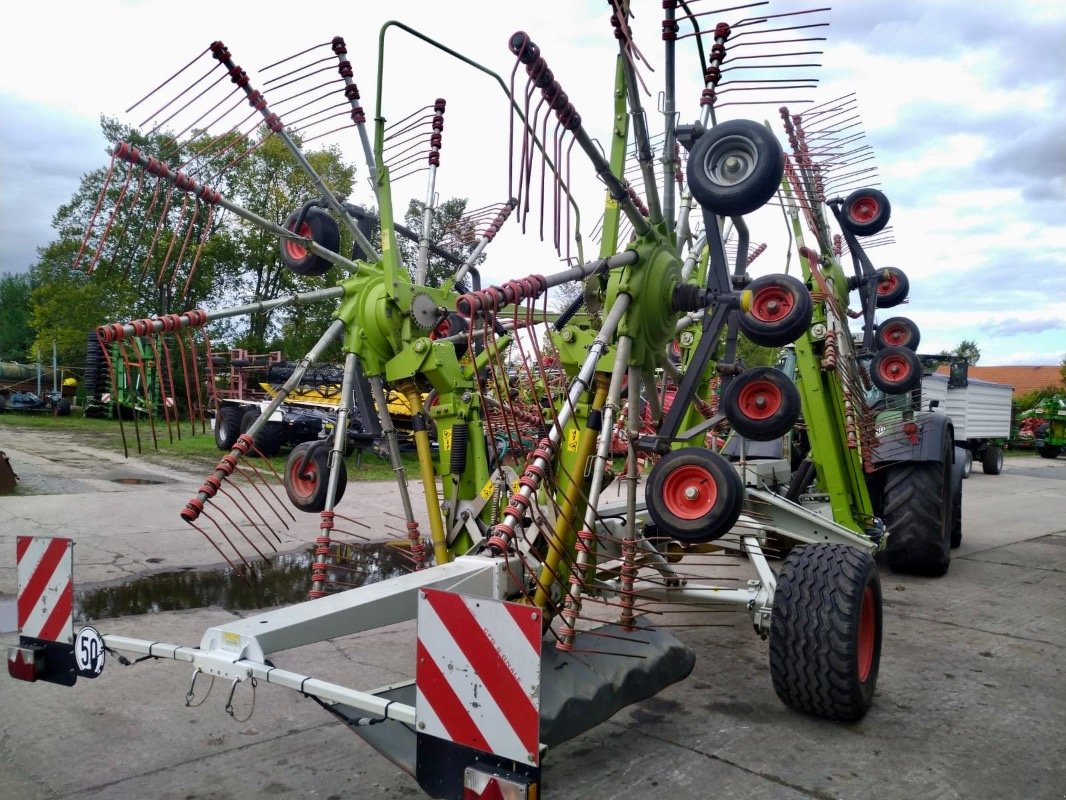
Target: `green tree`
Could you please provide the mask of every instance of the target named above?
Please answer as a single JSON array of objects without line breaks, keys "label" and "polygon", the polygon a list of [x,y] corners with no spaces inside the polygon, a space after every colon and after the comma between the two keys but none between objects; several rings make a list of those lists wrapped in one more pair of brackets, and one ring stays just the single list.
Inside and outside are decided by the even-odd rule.
[{"label": "green tree", "polygon": [[953,355],[960,358],[965,358],[967,362],[970,366],[977,364],[982,354],[975,341],[965,339],[953,350]]},{"label": "green tree", "polygon": [[[336,282],[341,277],[337,269],[319,279],[301,279],[282,268],[277,239],[220,206],[210,206],[117,159],[110,169],[103,167],[86,174],[70,201],[59,208],[52,221],[59,237],[41,252],[32,272],[31,318],[43,353],[56,339],[65,363],[81,363],[88,331],[105,322],[146,317],[203,306],[212,308],[271,299],[283,294]],[[249,139],[233,133],[212,139],[195,136],[182,142],[167,134],[145,136],[108,118],[101,118],[102,133],[109,142],[126,141],[177,169],[182,169],[261,217],[280,223],[303,202],[317,197],[317,190],[281,141],[261,131]],[[211,326],[212,336],[258,350],[277,334],[287,311]],[[350,193],[354,172],[333,148],[304,154],[341,199]]]},{"label": "green tree", "polygon": [[30,321],[30,296],[32,287],[29,275],[5,273],[0,279],[0,360],[22,360],[28,358],[34,339],[34,334]]},{"label": "green tree", "polygon": [[[475,224],[463,216],[468,202],[467,198],[451,198],[432,210],[429,241],[441,245],[460,258],[466,259],[478,244]],[[429,256],[426,285],[438,287],[455,274],[457,267],[431,252]],[[405,215],[404,225],[420,236],[422,231],[425,204],[412,198]],[[398,237],[398,244],[404,263],[413,279],[416,275],[418,244],[402,237]],[[484,260],[483,254],[475,262],[475,266]]]}]

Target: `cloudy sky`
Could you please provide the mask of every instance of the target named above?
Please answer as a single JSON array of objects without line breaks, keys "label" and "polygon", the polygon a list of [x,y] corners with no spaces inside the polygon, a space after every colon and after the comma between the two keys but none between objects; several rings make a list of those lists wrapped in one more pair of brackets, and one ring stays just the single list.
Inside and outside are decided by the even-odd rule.
[{"label": "cloudy sky", "polygon": [[[876,266],[900,266],[911,278],[910,302],[899,310],[919,323],[925,353],[954,348],[963,338],[977,340],[984,364],[1057,364],[1066,352],[1066,18],[1066,6],[1044,0],[1017,0],[1009,6],[972,0],[842,0],[821,16],[831,26],[811,32],[828,40],[803,47],[825,52],[792,60],[818,63],[819,88],[787,97],[793,109],[802,110],[801,98],[822,102],[853,92],[879,169],[880,186],[892,200],[895,243],[870,252]],[[532,4],[410,1],[400,4],[319,1],[300,10],[291,3],[224,4],[190,0],[181,4],[143,0],[71,2],[24,4],[19,25],[5,25],[0,41],[0,272],[23,272],[34,262],[37,249],[52,240],[51,215],[74,192],[83,173],[108,162],[98,120],[101,113],[123,118],[124,109],[218,38],[249,72],[339,34],[346,38],[366,107],[373,108],[379,27],[388,18],[399,19],[506,76],[514,63],[505,46],[511,32],[524,28],[534,38],[595,139],[607,141],[614,49],[601,0],[546,0]],[[394,30],[386,37],[384,115],[395,120],[440,96],[449,100],[442,167],[437,187],[442,197],[465,196],[473,206],[505,200],[507,119],[500,89],[478,72],[456,67],[427,46]],[[485,275],[494,281],[559,268],[554,250],[510,224],[490,253]],[[652,93],[644,101],[654,117],[661,80],[658,0],[637,0],[636,42],[656,70],[643,73]],[[754,275],[782,270],[785,262],[781,216],[761,212],[751,218],[753,239],[770,247],[751,268]],[[581,198],[586,243],[603,201],[595,182],[587,179]],[[725,108],[722,115],[769,118],[777,131],[776,105]],[[424,176],[410,179],[396,193],[403,198],[425,196]],[[678,101],[682,121],[696,118],[698,90]],[[792,0],[772,0],[770,13],[813,8]],[[355,136],[349,131],[342,145],[352,161],[362,163]],[[735,4],[698,0],[689,4],[697,13]],[[750,12],[709,13],[707,22],[736,19]],[[589,172],[575,156],[573,170]]]}]

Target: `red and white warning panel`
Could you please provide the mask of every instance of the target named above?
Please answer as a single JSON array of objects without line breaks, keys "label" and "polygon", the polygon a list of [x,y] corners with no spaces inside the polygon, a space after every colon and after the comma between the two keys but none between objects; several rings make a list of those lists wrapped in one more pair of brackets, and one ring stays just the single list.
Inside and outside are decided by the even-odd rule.
[{"label": "red and white warning panel", "polygon": [[20,536],[16,540],[17,582],[18,586],[17,605],[17,621],[21,636],[69,644],[73,644],[73,586],[72,539]]},{"label": "red and white warning panel", "polygon": [[441,590],[425,589],[419,592],[417,625],[416,718],[418,732],[524,764],[539,765],[539,715],[542,613],[538,607],[465,596]]}]

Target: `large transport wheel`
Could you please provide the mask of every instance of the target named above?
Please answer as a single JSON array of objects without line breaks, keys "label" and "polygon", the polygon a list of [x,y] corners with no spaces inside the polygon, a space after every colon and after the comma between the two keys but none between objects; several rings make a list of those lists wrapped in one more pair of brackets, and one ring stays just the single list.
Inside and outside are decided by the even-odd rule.
[{"label": "large transport wheel", "polygon": [[243,411],[241,407],[228,404],[222,404],[216,413],[214,431],[216,445],[219,450],[228,451],[232,448],[241,432]]},{"label": "large transport wheel", "polygon": [[891,308],[899,305],[905,301],[909,293],[909,280],[903,271],[894,267],[887,267],[878,271],[877,278],[878,282],[876,300],[876,308]]},{"label": "large transport wheel", "polygon": [[722,395],[721,408],[735,431],[748,438],[757,441],[770,441],[786,434],[795,424],[801,412],[801,398],[793,382],[782,371],[769,367],[760,367],[747,370],[731,380]]},{"label": "large transport wheel", "polygon": [[[300,212],[293,212],[286,220],[283,227],[305,238],[309,238],[326,249],[337,252],[340,245],[340,232],[338,224],[325,210],[313,207],[307,210],[303,222],[297,231],[296,226]],[[301,243],[287,238],[282,238],[279,243],[280,254],[283,264],[294,273],[303,276],[320,276],[328,272],[332,265],[330,261],[313,253]]]},{"label": "large transport wheel", "polygon": [[920,341],[920,331],[917,325],[907,317],[892,317],[878,325],[874,337],[874,348],[879,349],[892,346],[905,347],[913,351],[917,352]]},{"label": "large transport wheel", "polygon": [[921,384],[922,371],[921,363],[913,351],[905,347],[892,346],[883,348],[875,353],[870,363],[870,378],[875,386],[888,394],[902,394],[918,388]]},{"label": "large transport wheel", "polygon": [[[280,451],[286,437],[286,429],[284,423],[278,422],[267,422],[254,438],[254,449],[249,451],[249,455],[257,455],[261,454],[266,457],[276,456]],[[260,415],[259,409],[253,407],[245,411],[241,419],[240,431],[245,434]]]},{"label": "large transport wheel", "polygon": [[[283,480],[289,499],[298,510],[310,513],[317,513],[325,509],[326,495],[330,471],[328,464],[331,447],[327,441],[303,442],[292,449],[286,463]],[[347,469],[343,459],[338,459],[338,483],[334,503],[339,503],[343,496],[347,485]]]},{"label": "large transport wheel", "polygon": [[984,474],[994,475],[998,475],[1002,473],[1004,455],[1002,447],[998,445],[990,445],[986,447],[982,457],[982,466]]},{"label": "large transport wheel", "polygon": [[731,529],[740,515],[745,494],[743,484],[738,474],[724,457],[700,447],[690,447],[668,452],[652,469],[646,485],[646,503],[649,514],[661,532],[686,543],[704,543],[719,538]]},{"label": "large transport wheel", "polygon": [[849,232],[859,236],[870,236],[881,232],[888,224],[891,213],[891,205],[885,195],[878,190],[870,188],[853,191],[844,201],[841,223]]},{"label": "large transport wheel", "polygon": [[882,640],[882,592],[875,560],[869,553],[845,544],[814,544],[795,547],[786,558],[777,577],[769,639],[769,665],[775,692],[787,706],[805,713],[831,720],[854,721],[863,717],[871,705],[878,674]]},{"label": "large transport wheel", "polygon": [[739,326],[748,339],[758,345],[766,347],[781,347],[794,341],[807,330],[811,323],[813,304],[808,290],[802,282],[793,276],[783,275],[766,275],[755,279],[748,287],[752,294],[750,313],[739,315]]},{"label": "large transport wheel", "polygon": [[705,210],[723,216],[738,216],[750,213],[761,207],[773,197],[780,186],[784,167],[783,151],[777,138],[766,126],[749,120],[731,120],[707,129],[696,141],[687,160],[687,180],[693,195]]},{"label": "large transport wheel", "polygon": [[951,530],[953,510],[952,503],[952,486],[951,443],[947,440],[942,450],[942,461],[896,462],[885,469],[882,516],[889,534],[885,550],[886,562],[893,571],[934,577],[945,575],[950,565]]}]

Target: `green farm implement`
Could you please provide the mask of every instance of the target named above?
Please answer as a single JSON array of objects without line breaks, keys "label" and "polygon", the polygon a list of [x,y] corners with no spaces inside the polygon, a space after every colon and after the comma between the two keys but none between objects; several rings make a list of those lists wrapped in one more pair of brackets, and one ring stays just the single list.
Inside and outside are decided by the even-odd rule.
[{"label": "green farm implement", "polygon": [[[817,16],[734,16],[709,29],[680,2],[664,2],[661,35],[665,78],[660,111],[649,110],[627,2],[613,2],[605,15],[618,44],[607,128],[592,130],[550,66],[548,48],[521,30],[499,45],[509,64],[500,74],[396,21],[380,30],[376,106],[368,124],[354,70],[341,37],[265,69],[259,88],[221,41],[152,95],[151,104],[185,117],[181,88],[204,73],[251,107],[252,122],[190,122],[187,142],[159,130],[116,142],[101,214],[137,216],[174,230],[183,255],[158,271],[170,287],[188,286],[214,223],[277,238],[279,260],[311,288],[273,299],[102,325],[96,334],[106,348],[135,346],[158,365],[166,398],[190,391],[183,408],[203,409],[195,390],[172,384],[169,357],[200,364],[209,351],[208,327],[223,320],[308,305],[331,307],[330,323],[180,511],[237,573],[249,573],[254,555],[270,554],[272,526],[305,527],[314,551],[308,601],[206,630],[198,648],[106,634],[100,640],[109,650],[183,662],[237,686],[243,680],[273,683],[314,698],[438,797],[534,797],[544,752],[688,675],[696,654],[662,622],[674,614],[734,610],[769,642],[769,671],[778,697],[792,709],[832,720],[859,720],[872,704],[882,645],[882,598],[876,555],[895,568],[941,575],[947,569],[953,436],[937,418],[885,397],[907,400],[920,376],[902,317],[875,324],[875,309],[903,301],[906,277],[894,268],[875,270],[856,237],[872,235],[887,220],[887,202],[875,189],[826,202],[799,117],[785,116],[792,155],[762,121],[721,118],[720,96],[752,89],[725,69],[729,42],[741,33],[770,59],[782,30],[802,31]],[[396,477],[410,575],[342,592],[361,495],[354,485],[343,491],[347,434],[354,409],[377,408],[377,418],[367,422],[381,436]],[[274,655],[310,643],[418,618],[416,679],[372,693],[278,667]],[[490,202],[464,219],[454,248],[435,235],[437,182],[446,176],[440,153],[464,111],[476,115],[482,138],[489,109],[510,120],[506,164],[492,175]],[[338,341],[344,355],[332,440],[290,460],[283,476],[264,475],[255,458],[257,437],[315,363]],[[230,198],[220,165],[241,159],[267,140],[282,142],[314,188],[272,220]],[[385,48],[397,39],[464,66],[480,90],[473,109],[433,96],[411,114],[391,94],[386,104]],[[371,211],[338,195],[304,155],[301,142],[338,123],[359,144],[374,197]],[[799,276],[773,273],[752,278],[747,269],[763,248],[752,245],[748,218],[780,197],[801,255]],[[510,259],[509,274],[492,284],[481,272],[497,237],[528,230],[554,249],[564,266],[522,274]],[[26,635],[8,666],[21,677],[58,678],[53,644]],[[585,177],[600,181],[604,217],[595,225],[596,255],[586,256],[577,198]],[[397,217],[398,188],[416,171],[427,178],[421,230],[404,228]],[[408,477],[389,397],[403,399],[410,414],[419,474]],[[85,234],[96,270],[114,263],[116,225],[99,223]],[[781,368],[746,367],[741,339],[786,352]],[[320,105],[340,103],[342,123],[317,118],[309,84],[330,87]],[[845,275],[826,209],[837,221],[854,265]],[[863,333],[854,338],[848,328],[848,295],[858,294]],[[451,665],[465,658],[474,688],[456,684]],[[570,287],[564,308],[546,311],[549,290]],[[683,95],[681,61],[694,66],[695,90]],[[769,81],[785,98],[810,86]],[[800,217],[805,216],[816,245],[804,246]],[[678,110],[682,98],[698,102],[694,116]],[[165,216],[152,193],[184,216]],[[320,279],[338,267],[343,276],[331,286]]]}]

